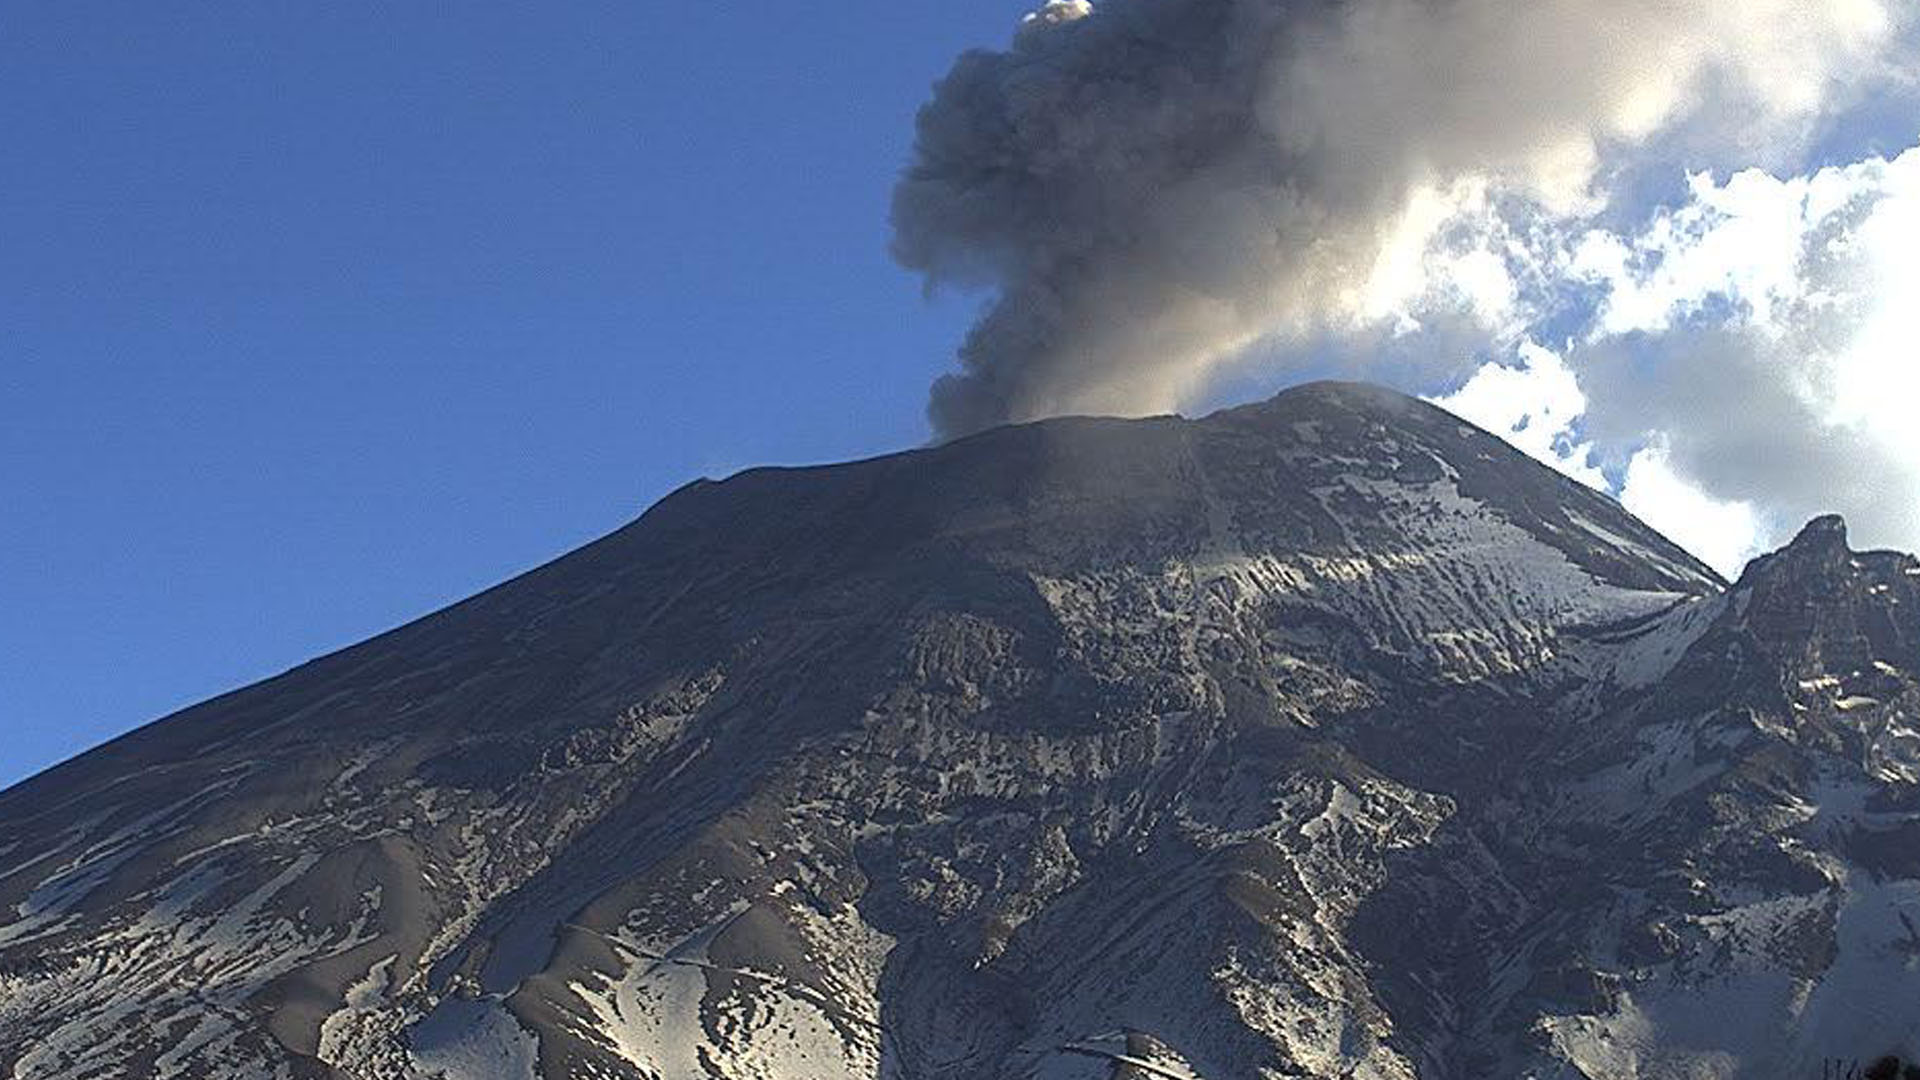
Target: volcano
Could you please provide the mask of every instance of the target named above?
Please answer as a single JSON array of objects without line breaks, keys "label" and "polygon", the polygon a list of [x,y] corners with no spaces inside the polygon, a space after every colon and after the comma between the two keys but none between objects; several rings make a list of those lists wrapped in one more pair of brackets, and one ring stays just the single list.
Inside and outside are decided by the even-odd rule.
[{"label": "volcano", "polygon": [[1843,522],[1824,517],[1730,584],[1607,499],[1434,406],[1363,384],[1317,383],[1200,419],[1050,419],[869,461],[693,482],[599,542],[415,623],[153,723],[0,793],[0,1069],[17,1080],[196,1077],[1012,1080],[1816,1077],[1911,1049],[1920,1019],[1920,563],[1903,553],[1850,551]]}]

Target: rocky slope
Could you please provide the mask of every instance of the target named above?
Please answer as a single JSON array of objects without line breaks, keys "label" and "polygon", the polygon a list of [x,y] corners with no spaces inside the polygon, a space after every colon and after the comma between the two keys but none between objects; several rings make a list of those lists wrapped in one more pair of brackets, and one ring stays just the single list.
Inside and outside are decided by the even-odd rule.
[{"label": "rocky slope", "polygon": [[13,1077],[880,1078],[1789,1077],[1897,1050],[1920,1025],[1920,593],[1920,564],[1902,554],[1849,552],[1840,522],[1824,518],[1730,586],[1609,502],[1437,409],[1368,386],[1320,383],[1200,420],[1051,420],[878,460],[691,484],[604,540],[425,620],[165,719],[0,794],[0,1068]]}]

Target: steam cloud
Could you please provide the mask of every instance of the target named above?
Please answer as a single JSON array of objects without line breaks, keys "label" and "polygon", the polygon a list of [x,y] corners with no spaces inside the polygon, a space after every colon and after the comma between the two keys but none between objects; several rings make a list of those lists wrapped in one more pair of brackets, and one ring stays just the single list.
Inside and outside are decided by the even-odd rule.
[{"label": "steam cloud", "polygon": [[[993,298],[959,350],[960,370],[935,385],[928,412],[940,436],[1065,412],[1137,413],[1172,409],[1191,399],[1223,365],[1263,338],[1298,340],[1399,318],[1431,288],[1419,255],[1465,204],[1519,203],[1549,222],[1595,214],[1621,155],[1661,140],[1705,140],[1750,162],[1814,125],[1848,80],[1873,66],[1895,33],[1892,0],[1108,0],[1051,0],[1022,25],[1008,49],[963,54],[919,115],[914,157],[894,193],[895,257],[929,284],[991,289]],[[1473,293],[1471,276],[1449,287]]]}]

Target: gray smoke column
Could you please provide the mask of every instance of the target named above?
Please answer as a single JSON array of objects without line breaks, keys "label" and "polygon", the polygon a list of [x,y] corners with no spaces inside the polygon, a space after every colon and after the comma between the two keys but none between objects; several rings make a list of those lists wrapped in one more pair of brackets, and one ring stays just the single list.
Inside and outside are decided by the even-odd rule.
[{"label": "gray smoke column", "polygon": [[1881,0],[1316,0],[1052,0],[1023,23],[1008,49],[962,54],[919,114],[914,155],[893,196],[894,256],[933,286],[992,289],[993,300],[960,349],[961,370],[936,384],[928,411],[940,436],[1065,412],[1137,413],[1175,408],[1198,391],[1220,365],[1266,335],[1302,335],[1354,325],[1376,307],[1382,255],[1423,228],[1416,196],[1476,184],[1567,215],[1594,204],[1594,180],[1610,156],[1713,107],[1750,139],[1817,117],[1840,68],[1872,54],[1888,31]]}]

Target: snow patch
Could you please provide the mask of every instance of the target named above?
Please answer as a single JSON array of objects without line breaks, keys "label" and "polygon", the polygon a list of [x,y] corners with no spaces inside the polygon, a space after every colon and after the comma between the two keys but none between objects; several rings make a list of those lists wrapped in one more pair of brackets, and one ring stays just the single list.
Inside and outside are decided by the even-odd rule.
[{"label": "snow patch", "polygon": [[498,995],[474,999],[447,997],[408,1031],[408,1040],[417,1066],[430,1077],[438,1073],[438,1080],[537,1080],[537,1041],[505,1007]]}]

